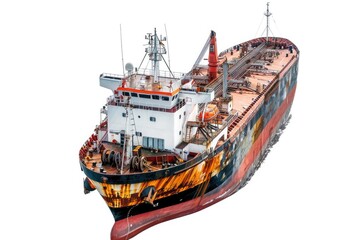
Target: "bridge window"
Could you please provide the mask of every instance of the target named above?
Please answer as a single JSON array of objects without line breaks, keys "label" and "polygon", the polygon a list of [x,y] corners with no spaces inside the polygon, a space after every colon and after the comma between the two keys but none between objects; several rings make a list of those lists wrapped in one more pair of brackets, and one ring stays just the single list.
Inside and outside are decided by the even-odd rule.
[{"label": "bridge window", "polygon": [[162,96],[161,99],[165,101],[169,101],[169,97],[166,96]]},{"label": "bridge window", "polygon": [[178,98],[179,94],[177,94],[173,96],[172,99],[173,100]]},{"label": "bridge window", "polygon": [[177,94],[173,96],[172,99],[173,100],[177,98],[178,98],[178,94]]},{"label": "bridge window", "polygon": [[129,96],[130,95],[129,92],[123,92],[124,97],[125,96]]},{"label": "bridge window", "polygon": [[152,99],[157,100],[159,100],[161,98],[157,95],[152,95]]},{"label": "bridge window", "polygon": [[131,96],[134,97],[138,97],[138,94],[137,93],[133,93],[132,91]]},{"label": "bridge window", "polygon": [[154,117],[150,117],[150,121],[155,122],[156,120],[156,118]]},{"label": "bridge window", "polygon": [[151,97],[151,95],[143,94],[139,94],[140,99],[141,98],[145,98],[150,99]]},{"label": "bridge window", "polygon": [[142,136],[142,132],[136,132],[135,135],[138,136]]}]

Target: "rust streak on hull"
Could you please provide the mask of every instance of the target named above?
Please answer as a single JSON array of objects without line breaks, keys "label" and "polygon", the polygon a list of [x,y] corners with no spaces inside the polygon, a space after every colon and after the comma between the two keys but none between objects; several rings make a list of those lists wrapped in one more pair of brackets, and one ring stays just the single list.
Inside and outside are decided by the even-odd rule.
[{"label": "rust streak on hull", "polygon": [[[159,62],[166,59],[161,55],[166,54],[165,41],[154,28],[154,33],[148,33],[145,38],[147,42],[145,52],[151,62],[151,69],[134,70],[131,64],[127,66],[129,72],[125,76],[104,73],[100,75],[100,85],[113,92],[100,112],[100,124],[96,126],[94,132],[79,150],[79,160],[81,169],[86,176],[84,183],[84,192],[88,193],[96,189],[110,209],[115,221],[111,234],[111,240],[129,239],[145,229],[162,222],[199,211],[235,193],[247,183],[266,156],[270,147],[278,137],[279,132],[288,121],[296,89],[299,58],[299,50],[289,39],[270,37],[253,39],[233,46],[217,55],[216,34],[212,31],[195,64],[188,73],[177,74],[160,70]],[[199,65],[206,51],[209,51],[208,65]]]},{"label": "rust streak on hull", "polygon": [[248,154],[245,158],[242,164],[238,170],[228,182],[222,186],[206,194],[201,198],[197,198],[186,202],[177,204],[177,205],[130,217],[127,219],[116,221],[113,226],[111,233],[111,240],[123,240],[131,238],[150,227],[160,223],[166,221],[193,213],[199,211],[216,203],[231,195],[238,190],[243,182],[246,175],[251,166],[259,160],[261,152],[265,149],[272,137],[270,129],[274,128],[278,129],[280,127],[282,120],[289,116],[285,114],[289,112],[295,94],[296,86],[289,95],[288,99],[280,106],[278,111],[258,138],[254,143]]}]

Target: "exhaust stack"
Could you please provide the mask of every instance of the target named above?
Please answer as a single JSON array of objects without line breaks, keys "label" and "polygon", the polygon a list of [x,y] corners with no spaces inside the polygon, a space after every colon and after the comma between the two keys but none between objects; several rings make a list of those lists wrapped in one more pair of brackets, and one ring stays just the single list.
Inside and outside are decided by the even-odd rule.
[{"label": "exhaust stack", "polygon": [[216,37],[216,33],[213,31],[211,31],[210,40],[209,51],[208,64],[209,68],[208,70],[209,78],[209,82],[210,82],[217,78],[218,74],[218,57],[217,50]]}]

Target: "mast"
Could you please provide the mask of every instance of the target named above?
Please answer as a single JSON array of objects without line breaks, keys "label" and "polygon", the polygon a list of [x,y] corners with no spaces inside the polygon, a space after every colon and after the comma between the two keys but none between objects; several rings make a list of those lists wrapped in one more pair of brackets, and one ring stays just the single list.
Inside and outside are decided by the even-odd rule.
[{"label": "mast", "polygon": [[168,36],[167,31],[166,24],[164,24],[165,31],[166,37],[165,37],[167,44],[167,49],[168,61],[168,65],[169,71],[171,66],[170,64],[170,60],[169,45]]},{"label": "mast", "polygon": [[122,32],[121,23],[120,26],[120,37],[121,47],[121,51],[122,63],[123,75],[125,76],[124,62],[123,53],[123,49],[122,36]]},{"label": "mast", "polygon": [[154,82],[156,83],[158,82],[159,68],[158,48],[158,40],[157,36],[156,27],[154,30],[154,34],[153,51],[154,57],[152,62],[153,64],[153,68]]},{"label": "mast", "polygon": [[266,42],[268,42],[269,30],[270,29],[269,24],[269,17],[272,15],[269,11],[269,2],[267,2],[267,10],[264,14],[267,18],[266,33]]},{"label": "mast", "polygon": [[149,56],[149,58],[151,62],[152,73],[154,77],[154,83],[157,83],[159,80],[160,72],[159,65],[162,58],[164,60],[162,55],[167,53],[163,43],[166,39],[161,37],[159,38],[156,31],[156,27],[154,30],[154,34],[149,33],[146,35],[146,39],[148,39],[148,46],[145,51]]}]

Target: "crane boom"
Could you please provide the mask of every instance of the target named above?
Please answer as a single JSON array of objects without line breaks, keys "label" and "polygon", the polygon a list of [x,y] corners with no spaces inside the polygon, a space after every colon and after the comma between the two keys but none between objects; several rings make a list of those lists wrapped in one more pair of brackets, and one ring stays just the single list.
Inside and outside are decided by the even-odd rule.
[{"label": "crane boom", "polygon": [[191,70],[191,71],[196,68],[199,64],[201,60],[204,56],[209,46],[211,38],[211,33],[210,35],[206,41],[206,42],[196,61],[193,66]]}]

